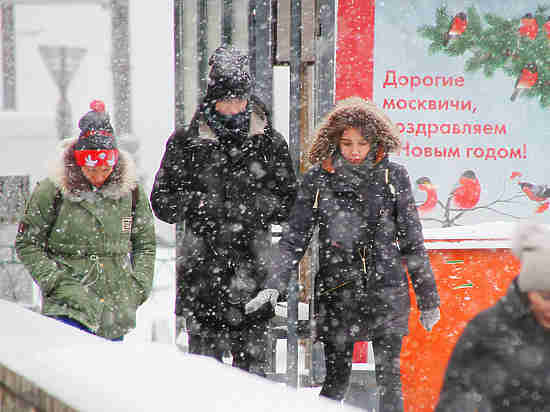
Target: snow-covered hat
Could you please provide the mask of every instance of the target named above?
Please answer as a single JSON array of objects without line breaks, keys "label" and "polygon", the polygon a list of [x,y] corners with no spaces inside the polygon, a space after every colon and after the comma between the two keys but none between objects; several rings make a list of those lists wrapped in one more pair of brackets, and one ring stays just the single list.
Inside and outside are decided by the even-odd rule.
[{"label": "snow-covered hat", "polygon": [[217,48],[209,59],[210,71],[208,81],[206,100],[210,101],[232,99],[230,98],[247,99],[250,93],[252,85],[252,77],[249,70],[249,60],[248,56],[238,49],[232,46],[224,45]]},{"label": "snow-covered hat", "polygon": [[533,222],[519,223],[512,238],[512,252],[521,260],[521,271],[518,280],[519,289],[525,292],[530,291],[550,291],[550,230],[547,226]]}]

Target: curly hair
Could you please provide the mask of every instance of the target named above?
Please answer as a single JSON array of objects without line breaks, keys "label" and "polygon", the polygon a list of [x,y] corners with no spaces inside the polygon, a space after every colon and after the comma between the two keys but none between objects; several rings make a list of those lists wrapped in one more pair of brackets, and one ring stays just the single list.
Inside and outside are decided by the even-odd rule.
[{"label": "curly hair", "polygon": [[400,139],[399,132],[391,120],[378,108],[372,103],[366,100],[358,98],[351,98],[342,101],[329,113],[321,123],[317,131],[315,140],[309,152],[309,159],[312,164],[320,162],[332,155],[337,148],[341,137],[345,130],[350,128],[354,128],[358,130],[362,136],[374,146],[382,147],[386,153],[397,150],[400,146]]}]

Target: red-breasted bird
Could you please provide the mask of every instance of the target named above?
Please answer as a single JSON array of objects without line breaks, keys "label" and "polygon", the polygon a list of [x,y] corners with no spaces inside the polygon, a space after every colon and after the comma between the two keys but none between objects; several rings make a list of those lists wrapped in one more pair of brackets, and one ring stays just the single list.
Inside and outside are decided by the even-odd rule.
[{"label": "red-breasted bird", "polygon": [[522,70],[516,81],[513,93],[510,98],[512,102],[525,90],[529,89],[537,83],[538,79],[538,74],[537,67],[535,63],[528,63]]},{"label": "red-breasted bird", "polygon": [[418,189],[426,193],[426,199],[421,203],[417,205],[418,212],[422,214],[427,213],[434,209],[437,203],[438,199],[437,193],[436,186],[432,184],[431,180],[427,177],[421,177],[416,180],[416,182]]},{"label": "red-breasted bird", "polygon": [[448,30],[445,35],[443,41],[443,46],[447,46],[450,41],[451,40],[458,37],[463,34],[466,29],[468,24],[467,19],[467,15],[463,12],[456,14],[452,20]]},{"label": "red-breasted bird", "polygon": [[526,194],[529,199],[538,203],[537,210],[536,208],[535,213],[542,213],[548,209],[550,205],[549,199],[550,197],[550,187],[547,185],[536,185],[531,183],[525,182],[517,182],[523,192]]},{"label": "red-breasted bird", "polygon": [[538,185],[526,182],[517,182],[523,192],[525,193],[530,200],[538,202],[544,202],[550,198],[550,188],[546,185]]},{"label": "red-breasted bird", "polygon": [[550,202],[547,201],[539,205],[535,212],[538,213],[542,213],[548,209],[550,205]]},{"label": "red-breasted bird", "polygon": [[474,171],[470,170],[466,170],[460,177],[456,188],[452,191],[453,201],[455,205],[462,209],[470,209],[477,205],[480,199],[481,187],[478,179]]},{"label": "red-breasted bird", "polygon": [[531,13],[527,13],[521,18],[520,22],[520,26],[518,30],[519,35],[530,38],[532,41],[536,38],[539,28],[536,20]]},{"label": "red-breasted bird", "polygon": [[550,16],[549,16],[543,26],[547,39],[550,40]]}]

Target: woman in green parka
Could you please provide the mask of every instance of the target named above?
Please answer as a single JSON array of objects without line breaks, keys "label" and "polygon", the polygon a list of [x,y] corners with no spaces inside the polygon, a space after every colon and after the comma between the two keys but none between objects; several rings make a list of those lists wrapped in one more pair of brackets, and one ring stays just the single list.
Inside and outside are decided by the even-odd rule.
[{"label": "woman in green parka", "polygon": [[109,118],[102,101],[92,101],[91,110],[78,121],[81,132],[79,138],[63,140],[62,153],[51,175],[38,183],[30,198],[24,215],[20,223],[15,245],[18,256],[41,289],[43,314],[107,339],[120,340],[135,324],[137,307],[145,301],[151,291],[156,247],[153,217],[148,198],[138,181],[135,164],[128,153],[118,149]]}]

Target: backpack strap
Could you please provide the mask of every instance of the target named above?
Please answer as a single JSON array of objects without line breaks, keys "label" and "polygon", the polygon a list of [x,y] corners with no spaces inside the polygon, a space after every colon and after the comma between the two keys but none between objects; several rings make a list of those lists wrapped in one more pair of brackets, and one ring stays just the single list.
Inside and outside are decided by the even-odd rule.
[{"label": "backpack strap", "polygon": [[133,252],[132,247],[133,249],[133,242],[134,238],[133,231],[135,220],[135,218],[136,206],[139,199],[139,190],[137,186],[132,190],[132,200],[131,217],[130,240],[130,261],[133,268],[135,265]]},{"label": "backpack strap", "polygon": [[132,191],[132,210],[131,208],[132,214],[131,212],[132,220],[132,224],[134,223],[135,217],[136,205],[139,198],[139,191],[137,185]]},{"label": "backpack strap", "polygon": [[57,188],[55,196],[53,202],[52,206],[53,212],[53,218],[48,228],[46,236],[45,246],[45,250],[47,253],[48,249],[48,242],[54,226],[57,220],[62,199],[62,194],[61,189]]}]

